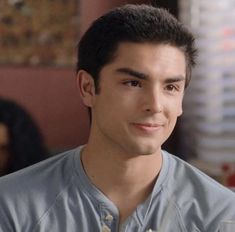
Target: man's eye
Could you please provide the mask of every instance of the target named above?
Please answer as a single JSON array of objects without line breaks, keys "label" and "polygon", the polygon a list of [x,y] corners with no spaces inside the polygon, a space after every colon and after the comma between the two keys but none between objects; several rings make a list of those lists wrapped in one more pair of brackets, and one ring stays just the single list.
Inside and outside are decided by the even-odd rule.
[{"label": "man's eye", "polygon": [[172,85],[167,85],[166,88],[167,91],[177,91],[178,89],[176,86],[171,84]]},{"label": "man's eye", "polygon": [[131,80],[129,81],[125,81],[124,84],[131,87],[141,87],[141,83],[139,81],[135,80]]}]

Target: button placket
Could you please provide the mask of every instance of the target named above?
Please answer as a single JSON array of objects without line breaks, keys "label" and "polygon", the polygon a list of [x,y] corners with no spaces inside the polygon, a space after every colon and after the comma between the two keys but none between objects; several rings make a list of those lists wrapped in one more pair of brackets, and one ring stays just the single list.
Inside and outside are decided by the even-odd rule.
[{"label": "button placket", "polygon": [[116,222],[115,218],[110,211],[110,210],[105,207],[101,207],[101,218],[102,228],[102,232],[109,232],[113,231],[116,227],[115,224],[116,226],[115,220]]},{"label": "button placket", "polygon": [[105,211],[105,216],[104,214],[103,220],[102,220],[104,225],[110,228],[114,227],[113,223],[114,225],[114,217],[110,214],[112,213],[106,212]]},{"label": "button placket", "polygon": [[105,220],[109,222],[110,224],[113,220],[113,216],[111,214],[107,214],[105,218]]},{"label": "button placket", "polygon": [[102,228],[102,232],[111,232],[111,230],[107,225],[103,225]]}]

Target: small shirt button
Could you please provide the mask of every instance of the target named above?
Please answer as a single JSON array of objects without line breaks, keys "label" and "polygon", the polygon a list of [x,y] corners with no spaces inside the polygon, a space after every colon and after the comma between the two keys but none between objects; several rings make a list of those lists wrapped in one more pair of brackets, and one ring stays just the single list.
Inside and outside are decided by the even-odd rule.
[{"label": "small shirt button", "polygon": [[105,221],[106,220],[110,222],[114,221],[113,220],[113,216],[110,214],[109,214],[105,217]]}]

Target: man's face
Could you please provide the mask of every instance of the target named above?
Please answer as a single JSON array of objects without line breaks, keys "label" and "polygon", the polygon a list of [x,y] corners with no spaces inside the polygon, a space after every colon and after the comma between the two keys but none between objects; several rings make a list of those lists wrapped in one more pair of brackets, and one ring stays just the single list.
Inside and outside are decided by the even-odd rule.
[{"label": "man's face", "polygon": [[171,133],[175,125],[178,116],[182,115],[182,101],[184,92],[186,65],[184,53],[178,49],[169,45],[146,43],[121,43],[118,48],[113,61],[105,66],[101,69],[99,86],[100,90],[99,94],[94,96],[92,108],[92,132],[102,143],[112,147],[112,148],[121,150],[123,154],[127,154],[131,156],[146,155],[151,154],[160,153],[161,146]]}]

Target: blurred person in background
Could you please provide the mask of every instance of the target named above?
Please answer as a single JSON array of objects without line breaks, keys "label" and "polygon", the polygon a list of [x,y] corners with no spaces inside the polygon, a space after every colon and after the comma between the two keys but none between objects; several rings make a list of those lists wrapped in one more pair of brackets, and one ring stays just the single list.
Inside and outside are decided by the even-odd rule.
[{"label": "blurred person in background", "polygon": [[16,103],[10,100],[4,98],[0,98],[0,176],[8,174],[36,163],[43,160],[48,157],[48,152],[46,147],[44,144],[42,136],[36,124],[28,112]]}]

